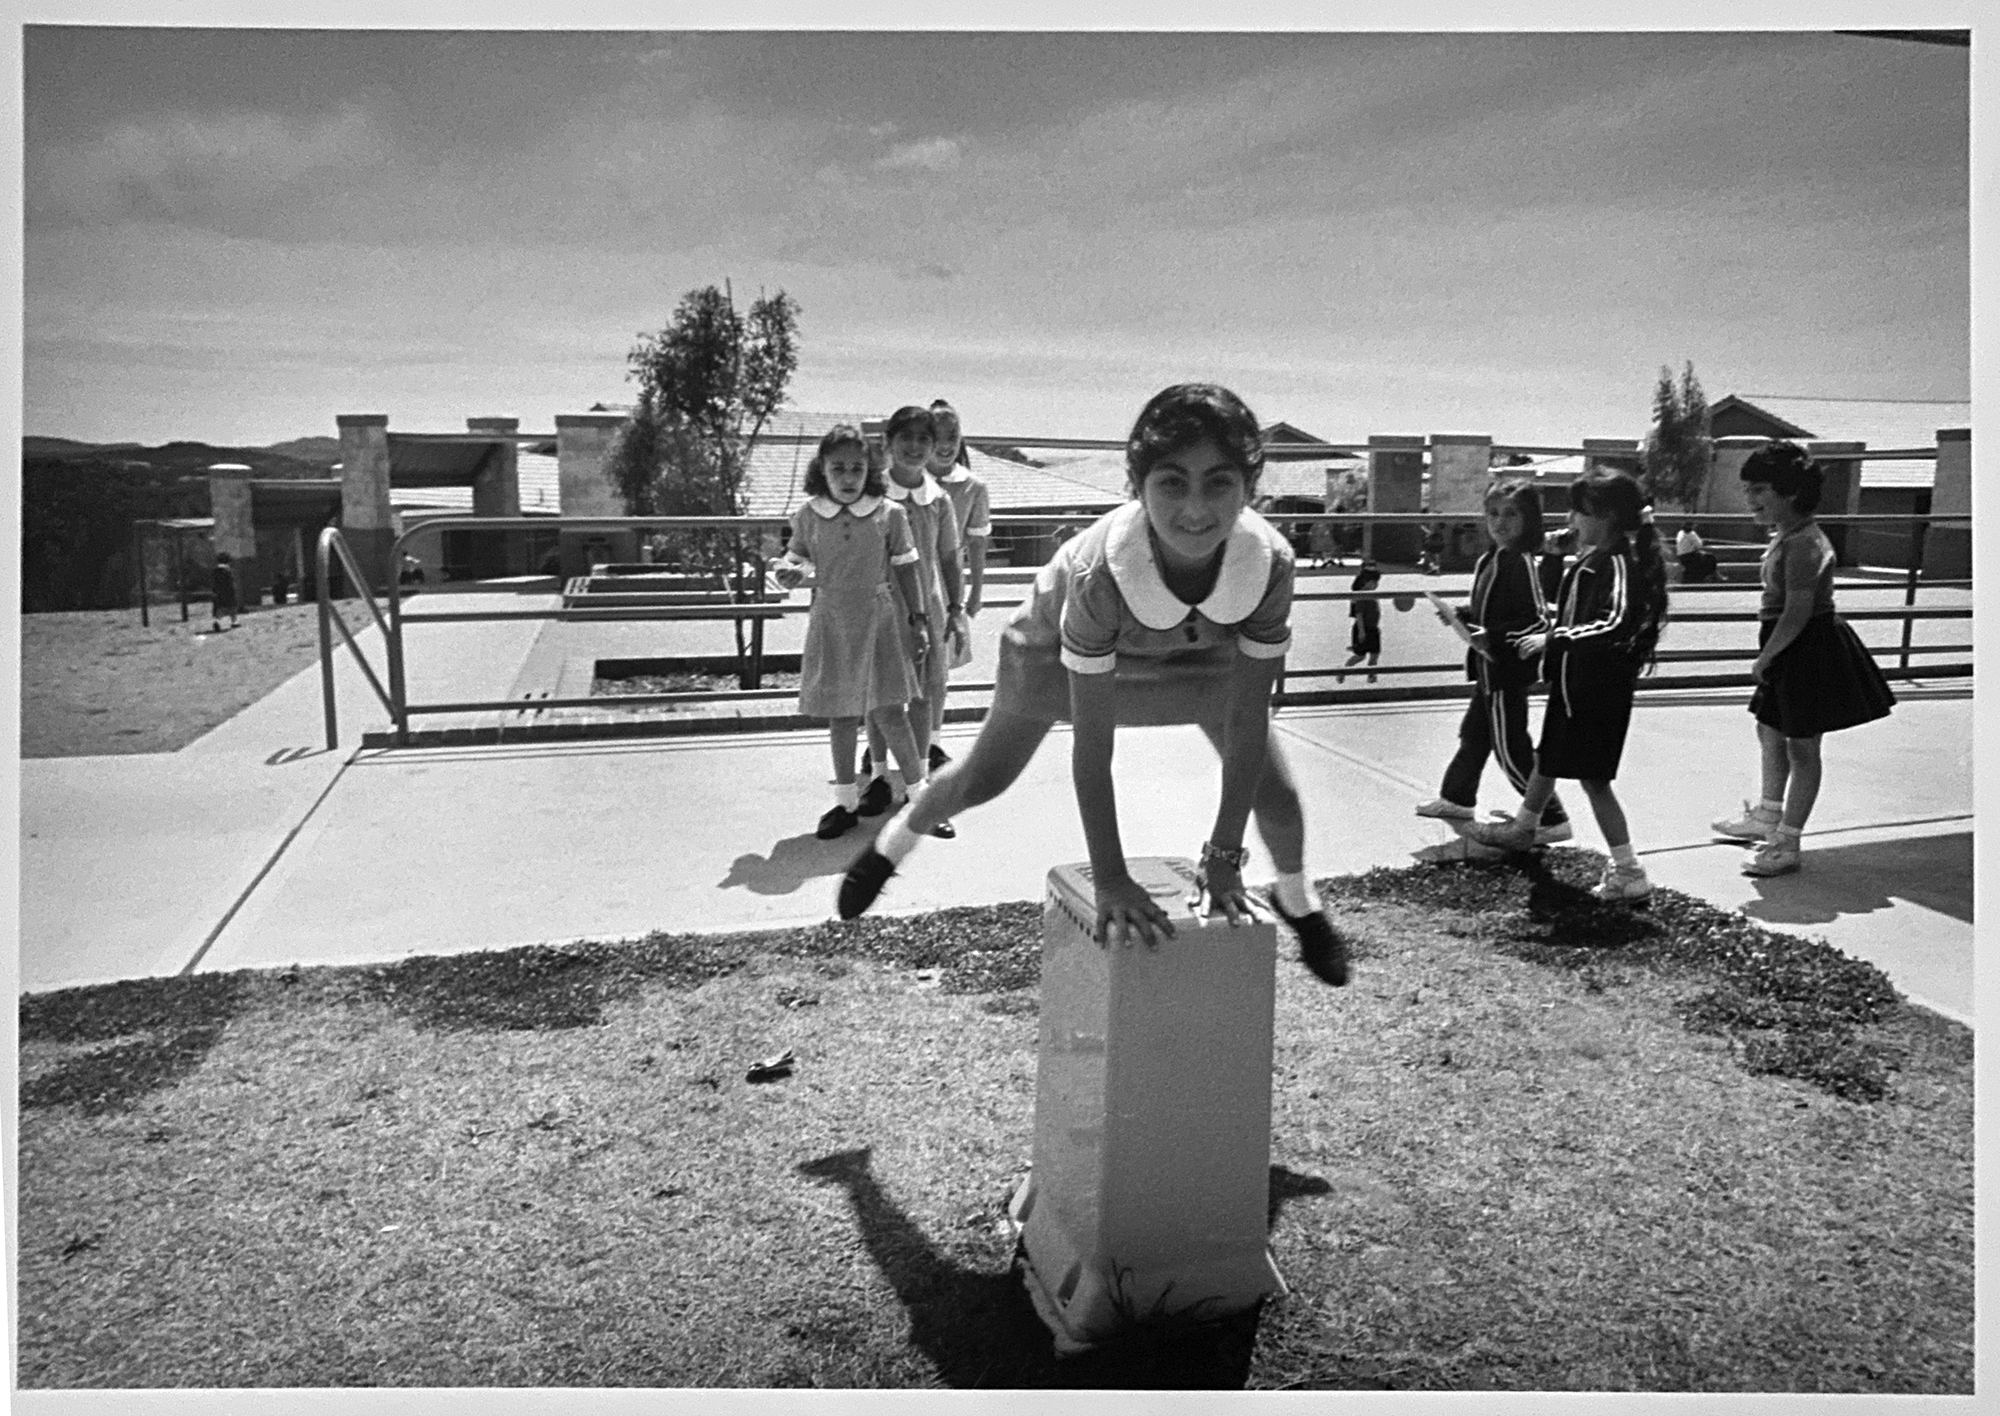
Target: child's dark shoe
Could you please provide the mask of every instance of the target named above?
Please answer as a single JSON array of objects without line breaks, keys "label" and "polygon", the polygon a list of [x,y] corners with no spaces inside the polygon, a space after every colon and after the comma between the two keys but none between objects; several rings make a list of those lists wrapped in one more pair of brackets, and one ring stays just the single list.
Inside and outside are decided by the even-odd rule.
[{"label": "child's dark shoe", "polygon": [[892,799],[892,790],[887,778],[874,777],[861,794],[856,809],[857,816],[872,817],[880,815],[890,807]]},{"label": "child's dark shoe", "polygon": [[928,833],[935,838],[949,840],[955,839],[957,834],[955,828],[949,820],[938,822]]},{"label": "child's dark shoe", "polygon": [[838,838],[856,825],[859,819],[857,813],[839,805],[835,805],[820,818],[815,833],[818,839],[827,840]]},{"label": "child's dark shoe", "polygon": [[1299,939],[1301,962],[1322,981],[1333,986],[1344,986],[1349,980],[1349,965],[1346,943],[1320,910],[1312,910],[1303,915],[1294,916],[1278,908],[1277,912]]},{"label": "child's dark shoe", "polygon": [[946,764],[952,759],[939,745],[932,743],[928,751],[928,769],[934,771]]},{"label": "child's dark shoe", "polygon": [[850,865],[844,875],[838,891],[837,908],[841,919],[858,918],[875,902],[886,882],[895,872],[894,864],[871,846],[860,854]]}]

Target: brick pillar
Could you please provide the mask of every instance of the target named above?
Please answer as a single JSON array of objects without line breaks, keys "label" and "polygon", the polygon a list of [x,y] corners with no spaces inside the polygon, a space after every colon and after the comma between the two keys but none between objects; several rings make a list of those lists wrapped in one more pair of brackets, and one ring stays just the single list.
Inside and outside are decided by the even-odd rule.
[{"label": "brick pillar", "polygon": [[[558,474],[562,517],[620,517],[628,513],[606,470],[609,456],[628,417],[621,413],[576,413],[556,415]],[[588,573],[591,542],[602,540],[612,561],[637,561],[637,531],[596,532],[563,530],[558,534],[562,576],[568,578]]]},{"label": "brick pillar", "polygon": [[[481,471],[473,483],[473,512],[482,516],[519,516],[518,446],[511,437],[519,428],[519,418],[493,417],[471,417],[467,419],[468,432],[494,434],[495,441]],[[526,538],[522,533],[501,531],[473,532],[475,575],[481,578],[526,574]]]},{"label": "brick pillar", "polygon": [[211,512],[214,522],[210,537],[213,552],[229,553],[235,571],[240,602],[247,605],[263,584],[263,574],[258,561],[251,467],[242,464],[225,463],[208,466]]},{"label": "brick pillar", "polygon": [[[1824,479],[1818,514],[1832,516],[1851,514],[1859,510],[1860,454],[1865,451],[1865,442],[1812,441],[1804,444],[1809,456],[1822,466]],[[1857,563],[1850,551],[1850,541],[1858,540],[1854,533],[1858,528],[1836,525],[1823,528],[1836,552],[1838,564],[1845,566]]]},{"label": "brick pillar", "polygon": [[[1933,514],[1967,514],[1971,513],[1972,459],[1971,429],[1967,428],[1937,430],[1937,455],[1930,509]],[[1954,525],[1931,525],[1926,529],[1922,572],[1928,578],[1968,578],[1972,575],[1971,526],[1962,523]]]},{"label": "brick pillar", "polygon": [[[1450,571],[1469,570],[1486,543],[1483,527],[1484,494],[1492,479],[1492,438],[1487,435],[1461,434],[1433,434],[1430,438],[1430,507],[1445,523],[1446,546],[1443,557],[1443,568]],[[1461,514],[1460,519],[1451,519],[1451,513]]]},{"label": "brick pillar", "polygon": [[337,415],[342,457],[341,531],[360,568],[375,588],[386,588],[394,572],[388,562],[390,546],[394,538],[394,521],[389,498],[391,475],[386,414]]},{"label": "brick pillar", "polygon": [[1742,467],[1750,455],[1768,444],[1772,440],[1759,436],[1738,435],[1715,438],[1712,467],[1697,508],[1704,513],[1741,515],[1741,523],[1716,523],[1701,528],[1703,536],[1742,541],[1761,541],[1766,537],[1750,515],[1740,476]]},{"label": "brick pillar", "polygon": [[[1368,459],[1369,511],[1377,513],[1422,511],[1422,485],[1426,440],[1420,436],[1370,435]],[[1413,564],[1419,559],[1422,533],[1414,526],[1369,526],[1365,530],[1363,552],[1367,558]]]}]

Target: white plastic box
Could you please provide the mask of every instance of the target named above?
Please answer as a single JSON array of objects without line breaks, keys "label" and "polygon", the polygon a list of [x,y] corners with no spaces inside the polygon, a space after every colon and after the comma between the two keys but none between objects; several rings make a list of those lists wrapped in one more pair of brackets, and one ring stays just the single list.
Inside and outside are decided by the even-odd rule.
[{"label": "white plastic box", "polygon": [[1195,869],[1183,858],[1129,859],[1130,874],[1166,909],[1178,932],[1158,945],[1102,946],[1091,938],[1096,901],[1088,864],[1052,869],[1045,904],[1035,1128],[1031,1175],[1010,1204],[1031,1296],[1062,1353],[1088,1349],[1132,1322],[1171,1315],[1206,1319],[1238,1312],[1285,1288],[1267,1246],[1276,927],[1264,916],[1246,926],[1197,917],[1190,907]]}]

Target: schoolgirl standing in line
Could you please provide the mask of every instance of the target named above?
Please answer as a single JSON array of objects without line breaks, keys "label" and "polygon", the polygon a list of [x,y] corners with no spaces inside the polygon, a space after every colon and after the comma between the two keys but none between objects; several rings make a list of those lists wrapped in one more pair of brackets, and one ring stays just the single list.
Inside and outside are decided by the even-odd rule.
[{"label": "schoolgirl standing in line", "polygon": [[[832,840],[857,824],[858,791],[853,753],[862,719],[880,733],[901,766],[906,787],[914,791],[924,780],[924,759],[915,742],[906,708],[917,687],[892,584],[902,583],[906,603],[919,603],[917,554],[903,510],[886,499],[882,473],[871,469],[861,430],[840,424],[824,435],[803,482],[810,499],[793,513],[787,549],[773,569],[779,584],[794,589],[812,568],[815,584],[802,660],[800,713],[828,719],[837,801],[820,819],[815,835]],[[924,624],[912,629],[921,648],[928,648]]]},{"label": "schoolgirl standing in line", "polygon": [[1299,796],[1270,721],[1272,688],[1289,643],[1295,553],[1283,537],[1250,507],[1264,460],[1259,424],[1236,395],[1212,384],[1184,384],[1160,391],[1141,411],[1126,442],[1132,499],[1059,547],[1003,631],[992,708],[967,755],[945,766],[847,870],[837,900],[843,919],[864,913],[928,828],[1003,793],[1017,779],[1057,720],[1074,724],[1072,772],[1096,890],[1096,936],[1106,943],[1155,942],[1173,929],[1163,909],[1130,877],[1121,841],[1111,768],[1117,726],[1197,723],[1222,756],[1222,784],[1214,823],[1200,853],[1201,908],[1240,923],[1250,917],[1242,875],[1244,826],[1252,813],[1278,868],[1271,902],[1299,939],[1302,959],[1323,980],[1338,985],[1347,979],[1345,948],[1313,900],[1304,865],[1304,821]]},{"label": "schoolgirl standing in line", "polygon": [[1550,689],[1535,764],[1521,806],[1510,821],[1470,824],[1465,833],[1480,844],[1517,852],[1534,848],[1538,825],[1560,778],[1578,778],[1612,857],[1594,893],[1600,900],[1638,902],[1648,898],[1652,888],[1632,846],[1628,821],[1612,787],[1629,726],[1637,675],[1651,663],[1666,618],[1668,594],[1664,557],[1639,483],[1627,473],[1594,470],[1572,483],[1570,520],[1580,553],[1561,579],[1555,621],[1545,634],[1524,634],[1516,650],[1522,659],[1539,658]]},{"label": "schoolgirl standing in line", "polygon": [[[986,483],[970,471],[970,455],[962,440],[959,414],[949,402],[939,399],[930,404],[935,440],[927,470],[951,500],[961,552],[960,560],[966,579],[962,603],[967,626],[982,608],[987,549],[991,533],[990,498]],[[941,692],[932,704],[932,737],[928,761],[933,771],[949,759],[935,739],[944,724],[945,695]],[[948,668],[960,668],[970,660],[969,638],[952,656]]]},{"label": "schoolgirl standing in line", "polygon": [[1740,473],[1755,521],[1776,531],[1762,561],[1758,656],[1751,670],[1757,684],[1748,707],[1756,719],[1761,761],[1761,800],[1754,806],[1746,800],[1742,815],[1713,822],[1717,834],[1756,845],[1742,867],[1749,876],[1775,876],[1800,869],[1800,839],[1822,784],[1821,736],[1888,716],[1896,698],[1855,631],[1835,614],[1833,580],[1838,556],[1815,518],[1824,472],[1796,443],[1776,440],[1747,458]]},{"label": "schoolgirl standing in line", "polygon": [[[1534,766],[1534,744],[1529,723],[1528,689],[1538,676],[1537,666],[1521,659],[1517,647],[1525,637],[1548,632],[1549,614],[1539,569],[1544,538],[1543,512],[1539,490],[1524,478],[1508,478],[1491,483],[1484,500],[1487,531],[1493,544],[1476,562],[1467,606],[1439,612],[1446,624],[1455,619],[1474,634],[1467,656],[1467,674],[1475,686],[1459,730],[1459,748],[1445,771],[1439,797],[1416,807],[1416,815],[1455,822],[1474,820],[1479,783],[1488,757],[1496,758],[1512,788],[1525,794]],[[1535,844],[1546,845],[1571,839],[1574,833],[1560,800],[1552,796],[1537,825]]]},{"label": "schoolgirl standing in line", "polygon": [[[889,457],[886,495],[905,512],[918,559],[916,570],[917,595],[905,597],[903,607],[913,632],[909,644],[918,685],[909,710],[910,725],[918,753],[928,759],[933,726],[933,706],[943,701],[951,660],[969,636],[960,601],[962,584],[957,523],[950,498],[928,474],[927,465],[936,440],[930,410],[912,405],[897,409],[883,429]],[[890,806],[890,789],[879,773],[886,756],[879,734],[870,727],[870,759],[879,774],[862,794],[861,815],[877,815]],[[949,820],[933,823],[932,834],[949,840],[956,834]],[[920,623],[926,632],[921,652],[914,630]]]}]

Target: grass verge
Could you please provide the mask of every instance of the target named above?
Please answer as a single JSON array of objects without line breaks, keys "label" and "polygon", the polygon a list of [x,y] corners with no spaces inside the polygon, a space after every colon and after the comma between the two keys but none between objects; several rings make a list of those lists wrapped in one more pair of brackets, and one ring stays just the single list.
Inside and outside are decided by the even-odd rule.
[{"label": "grass verge", "polygon": [[[1331,992],[1289,962],[1279,969],[1270,1242],[1292,1292],[1237,1323],[1153,1336],[1059,1363],[1012,1273],[1003,1207],[1030,1159],[1040,910],[1021,904],[724,938],[685,936],[351,968],[196,976],[36,995],[22,1000],[18,1378],[24,1387],[384,1385],[1175,1387],[1970,1392],[1972,1344],[1971,1038],[1965,1028],[1900,1004],[1869,968],[1665,892],[1641,915],[1590,902],[1593,858],[1558,850],[1547,867],[1385,870],[1325,884],[1330,914],[1355,944],[1356,983]],[[799,1060],[788,1079],[749,1083],[750,1063],[788,1047]]]}]

